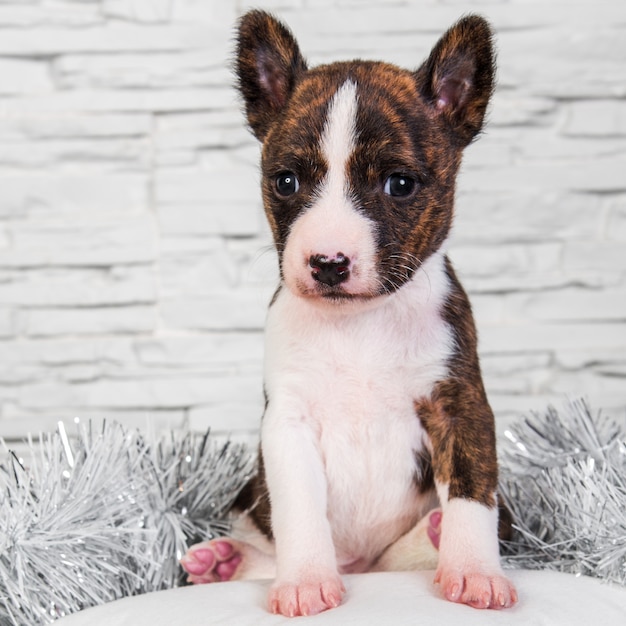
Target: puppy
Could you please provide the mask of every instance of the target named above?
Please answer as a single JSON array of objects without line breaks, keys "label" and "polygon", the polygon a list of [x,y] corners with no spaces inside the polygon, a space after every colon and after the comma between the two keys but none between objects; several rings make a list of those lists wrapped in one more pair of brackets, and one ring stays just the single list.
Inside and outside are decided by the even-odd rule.
[{"label": "puppy", "polygon": [[262,423],[259,472],[239,498],[258,537],[217,539],[192,547],[182,562],[193,583],[259,577],[275,577],[269,596],[269,610],[289,616],[313,614],[338,605],[345,593],[341,573],[437,567],[435,579],[447,599],[481,608],[510,608],[517,600],[516,590],[500,569],[498,542],[497,469],[494,422],[481,379],[475,328],[468,299],[445,253],[453,216],[455,181],[463,150],[480,132],[495,77],[490,27],[480,16],[465,17],[444,34],[421,67],[411,72],[386,63],[361,61],[340,62],[309,69],[290,30],[267,13],[252,10],[239,22],[237,74],[249,125],[262,145],[262,197],[277,249],[281,281],[269,309],[266,332],[265,382],[266,408]]}]

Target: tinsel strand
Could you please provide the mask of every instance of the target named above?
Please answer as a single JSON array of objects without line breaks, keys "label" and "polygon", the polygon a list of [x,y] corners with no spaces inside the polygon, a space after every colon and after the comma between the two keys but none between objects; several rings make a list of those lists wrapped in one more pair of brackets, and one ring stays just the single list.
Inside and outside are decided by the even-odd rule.
[{"label": "tinsel strand", "polygon": [[[11,453],[0,467],[0,626],[48,625],[60,616],[122,597],[176,586],[182,582],[178,559],[191,543],[228,532],[228,513],[237,494],[254,470],[254,456],[241,446],[206,435],[172,434],[165,438],[149,438],[111,422],[96,431],[91,423],[79,426],[75,435],[69,438],[62,423],[58,432],[30,442],[30,459],[26,467]],[[626,430],[611,418],[592,414],[585,402],[576,400],[559,412],[550,407],[545,414],[528,417],[506,432],[507,441],[501,452],[501,492],[515,519],[515,538],[505,545],[505,562],[511,567],[550,569],[593,576],[626,585]]]},{"label": "tinsel strand", "polygon": [[57,433],[41,437],[39,442],[30,441],[30,458],[27,468],[12,454],[0,467],[0,626],[32,626],[49,623],[66,614],[126,596],[173,587],[183,582],[178,560],[192,542],[224,534],[229,528],[228,513],[235,497],[254,469],[254,456],[242,445],[221,441],[207,435],[175,434],[153,441],[116,423],[107,423],[96,433],[91,425],[79,426],[76,435],[68,439],[62,423]]},{"label": "tinsel strand", "polygon": [[611,418],[592,414],[586,402],[579,400],[571,402],[561,414],[550,406],[544,416],[534,415],[519,423],[506,432],[508,441],[502,451],[500,491],[515,520],[515,535],[512,541],[505,544],[505,561],[511,566],[532,569],[550,569],[600,578],[626,586],[626,430]]}]

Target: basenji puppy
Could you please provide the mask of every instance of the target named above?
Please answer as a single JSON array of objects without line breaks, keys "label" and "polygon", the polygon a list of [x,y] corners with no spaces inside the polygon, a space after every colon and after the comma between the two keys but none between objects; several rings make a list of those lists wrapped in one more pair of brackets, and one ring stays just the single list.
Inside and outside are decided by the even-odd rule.
[{"label": "basenji puppy", "polygon": [[262,423],[258,473],[239,498],[253,527],[268,540],[224,538],[193,546],[182,562],[192,582],[274,577],[269,594],[270,611],[290,616],[312,614],[337,606],[344,596],[343,573],[436,567],[435,579],[447,599],[482,608],[510,608],[517,600],[515,588],[503,573],[499,562],[496,445],[493,415],[485,395],[477,353],[477,338],[469,302],[445,253],[454,211],[455,180],[464,148],[479,134],[494,84],[494,57],[490,27],[480,16],[466,16],[444,34],[420,68],[411,72],[386,63],[362,61],[338,62],[309,69],[290,30],[266,12],[250,11],[239,23],[236,70],[250,128],[262,144],[261,173],[263,201],[278,254],[281,281],[268,311],[264,376],[266,407]]}]

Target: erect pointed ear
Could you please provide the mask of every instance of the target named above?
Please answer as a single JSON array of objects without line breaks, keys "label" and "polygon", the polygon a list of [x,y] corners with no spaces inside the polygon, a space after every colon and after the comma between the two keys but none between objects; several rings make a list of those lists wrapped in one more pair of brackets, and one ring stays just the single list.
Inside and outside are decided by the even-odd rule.
[{"label": "erect pointed ear", "polygon": [[481,16],[471,15],[461,19],[444,34],[435,46],[426,62],[417,70],[416,75],[423,97],[448,124],[462,146],[468,145],[481,129],[486,109],[494,87],[495,62],[490,25]]},{"label": "erect pointed ear", "polygon": [[262,141],[272,121],[286,104],[296,84],[307,68],[306,63],[300,52],[297,42],[288,28],[265,11],[253,10],[244,15],[239,24],[237,43],[236,71],[239,89],[244,99],[246,112],[249,124],[256,137]]}]

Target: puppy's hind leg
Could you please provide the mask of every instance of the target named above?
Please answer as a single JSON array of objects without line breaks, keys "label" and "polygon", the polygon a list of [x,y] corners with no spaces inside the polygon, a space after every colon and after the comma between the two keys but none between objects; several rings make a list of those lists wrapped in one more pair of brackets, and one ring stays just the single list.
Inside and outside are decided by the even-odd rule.
[{"label": "puppy's hind leg", "polygon": [[439,554],[438,550],[442,516],[441,509],[434,509],[426,515],[410,530],[387,548],[374,564],[370,571],[402,571],[436,569],[438,564]]},{"label": "puppy's hind leg", "polygon": [[246,514],[238,517],[232,524],[232,537],[225,537],[199,543],[191,546],[179,563],[188,574],[188,582],[196,584],[233,580],[270,579],[276,576],[276,567],[273,543],[261,534]]},{"label": "puppy's hind leg", "polygon": [[229,538],[220,538],[193,545],[187,552],[180,561],[182,567],[188,574],[188,582],[196,584],[234,580],[255,579],[268,579],[274,577],[276,571],[275,558],[249,543]]}]

